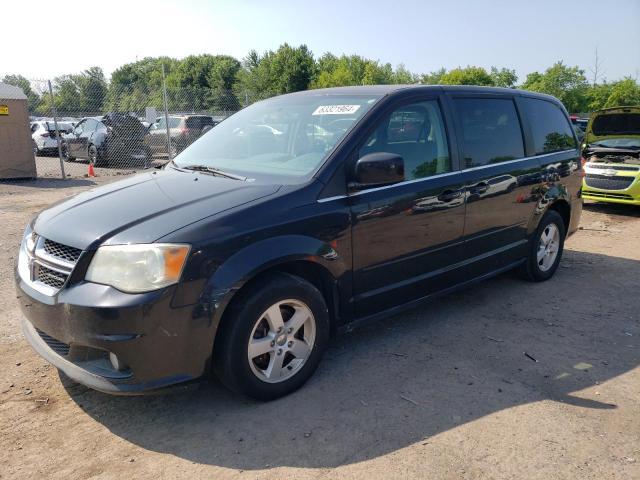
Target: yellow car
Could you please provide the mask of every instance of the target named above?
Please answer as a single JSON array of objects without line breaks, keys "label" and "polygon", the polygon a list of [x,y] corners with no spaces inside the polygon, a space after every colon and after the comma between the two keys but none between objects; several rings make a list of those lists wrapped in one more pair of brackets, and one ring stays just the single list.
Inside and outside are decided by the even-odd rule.
[{"label": "yellow car", "polygon": [[593,113],[587,127],[583,149],[583,156],[586,160],[582,191],[582,195],[584,199],[606,202],[640,205],[640,106],[633,107],[618,107],[600,110]]}]

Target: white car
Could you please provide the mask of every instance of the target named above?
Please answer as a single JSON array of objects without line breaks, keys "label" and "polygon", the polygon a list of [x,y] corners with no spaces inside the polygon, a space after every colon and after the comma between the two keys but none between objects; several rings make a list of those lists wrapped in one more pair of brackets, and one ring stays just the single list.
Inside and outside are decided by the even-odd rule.
[{"label": "white car", "polygon": [[[57,152],[58,145],[56,135],[55,123],[52,121],[37,121],[31,123],[31,131],[35,156],[37,155]],[[64,122],[58,122],[58,130],[62,136],[63,135],[72,131],[73,127],[72,123]]]}]

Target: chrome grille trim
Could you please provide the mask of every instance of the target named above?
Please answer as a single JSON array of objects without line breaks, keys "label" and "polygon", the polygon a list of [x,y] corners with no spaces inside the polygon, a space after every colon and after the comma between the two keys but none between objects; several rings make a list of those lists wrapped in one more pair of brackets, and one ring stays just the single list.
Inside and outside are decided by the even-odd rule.
[{"label": "chrome grille trim", "polygon": [[35,247],[32,252],[28,251],[24,239],[21,247],[18,265],[18,269],[21,279],[36,291],[48,296],[55,296],[65,285],[82,253],[79,249],[54,242],[39,236],[35,243]]},{"label": "chrome grille trim", "polygon": [[43,248],[45,252],[55,258],[75,264],[82,252],[82,250],[69,246],[58,243],[48,239],[44,240]]}]

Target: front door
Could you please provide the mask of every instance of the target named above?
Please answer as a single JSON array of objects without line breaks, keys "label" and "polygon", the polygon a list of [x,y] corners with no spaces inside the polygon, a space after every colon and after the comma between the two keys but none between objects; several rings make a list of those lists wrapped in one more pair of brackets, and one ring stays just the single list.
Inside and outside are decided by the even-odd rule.
[{"label": "front door", "polygon": [[352,192],[350,198],[353,222],[352,232],[353,244],[354,298],[357,316],[365,316],[424,297],[455,282],[455,271],[448,267],[461,255],[461,239],[463,232],[465,208],[464,184],[455,168],[439,99],[435,96],[397,107],[376,126],[371,135],[358,150],[357,158],[373,152],[389,152],[402,156],[405,167],[405,181],[394,185]]}]

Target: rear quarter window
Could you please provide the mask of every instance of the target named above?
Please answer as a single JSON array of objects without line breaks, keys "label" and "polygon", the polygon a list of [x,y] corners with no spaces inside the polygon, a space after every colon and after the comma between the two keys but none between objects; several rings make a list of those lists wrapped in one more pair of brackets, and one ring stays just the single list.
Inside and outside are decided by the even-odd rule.
[{"label": "rear quarter window", "polygon": [[531,131],[533,138],[534,150],[537,155],[577,148],[573,132],[570,123],[563,112],[558,106],[551,102],[544,100],[529,98],[523,98],[522,103],[524,114],[527,118],[531,127]]}]

